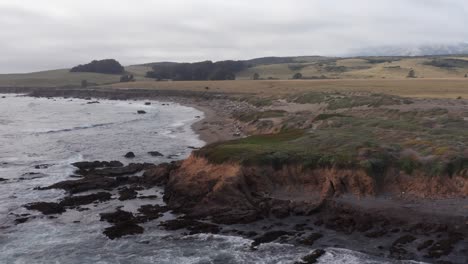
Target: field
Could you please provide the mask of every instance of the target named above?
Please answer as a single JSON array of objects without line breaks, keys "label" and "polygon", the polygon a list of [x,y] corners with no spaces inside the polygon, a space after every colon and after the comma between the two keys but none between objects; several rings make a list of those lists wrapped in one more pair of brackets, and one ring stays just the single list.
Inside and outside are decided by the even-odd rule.
[{"label": "field", "polygon": [[261,65],[256,65],[237,74],[237,79],[252,79],[253,73],[258,73],[260,77],[266,79],[270,78],[279,79],[290,79],[296,73],[300,72],[304,78],[323,79],[397,79],[406,78],[412,68],[415,72],[417,78],[463,78],[468,72],[468,65],[453,65],[456,67],[440,67],[427,64],[434,60],[441,59],[467,60],[467,57],[445,57],[441,58],[433,57],[416,57],[412,58],[396,57],[376,57],[374,58],[352,58],[338,59],[334,58],[296,59],[296,62],[289,63]]},{"label": "field", "polygon": [[248,80],[224,81],[195,81],[165,82],[147,81],[128,83],[119,83],[107,86],[117,88],[138,88],[168,90],[185,90],[205,92],[213,92],[239,94],[253,94],[264,97],[280,95],[294,94],[313,91],[318,92],[367,92],[388,94],[407,97],[434,98],[450,98],[454,99],[459,97],[468,98],[468,79],[410,79],[388,80],[372,80],[272,80],[260,80],[256,81]]},{"label": "field", "polygon": [[[120,75],[89,73],[73,73],[69,72],[69,69],[59,69],[57,70],[52,70],[39,72],[20,74],[0,74],[0,87],[14,86],[25,87],[79,87],[82,80],[86,80],[90,84],[99,84],[97,85],[116,83],[120,81]],[[137,80],[148,80],[143,76],[149,68],[144,66],[130,66],[125,67],[126,71],[134,75]]]}]

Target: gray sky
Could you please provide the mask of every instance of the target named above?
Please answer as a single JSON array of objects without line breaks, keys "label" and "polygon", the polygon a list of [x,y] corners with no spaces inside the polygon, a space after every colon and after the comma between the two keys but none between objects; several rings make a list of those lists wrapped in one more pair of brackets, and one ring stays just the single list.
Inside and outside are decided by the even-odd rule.
[{"label": "gray sky", "polygon": [[383,45],[409,45],[439,43],[455,43],[468,41],[468,0],[462,0],[234,0],[228,1],[214,0],[52,0],[0,0],[0,73],[30,71],[69,67],[95,59],[115,58],[124,65],[157,61],[183,61],[241,59],[268,56],[311,55],[342,55],[358,48]]}]

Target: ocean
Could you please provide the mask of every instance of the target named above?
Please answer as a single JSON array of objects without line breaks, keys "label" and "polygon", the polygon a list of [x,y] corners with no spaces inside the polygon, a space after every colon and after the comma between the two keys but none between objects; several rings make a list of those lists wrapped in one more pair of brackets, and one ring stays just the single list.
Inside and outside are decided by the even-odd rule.
[{"label": "ocean", "polygon": [[[96,104],[89,100],[66,98],[36,98],[14,94],[0,94],[0,177],[6,180],[0,182],[0,264],[7,263],[67,263],[177,263],[207,264],[212,263],[293,263],[314,249],[286,244],[272,243],[262,244],[256,252],[250,249],[251,240],[242,237],[210,234],[187,235],[178,231],[165,231],[158,226],[159,221],[175,218],[171,213],[167,213],[159,220],[143,224],[144,234],[124,237],[116,240],[110,240],[101,233],[110,224],[99,221],[99,213],[114,211],[117,206],[123,206],[123,210],[134,211],[143,204],[162,204],[162,189],[143,190],[139,194],[159,196],[156,200],[136,199],[122,202],[115,199],[95,205],[90,205],[89,210],[81,212],[70,210],[56,217],[43,216],[38,212],[25,210],[24,204],[40,201],[56,201],[64,197],[65,192],[61,190],[34,190],[69,178],[74,170],[70,163],[87,160],[118,160],[124,163],[129,163],[124,154],[131,151],[137,156],[130,162],[143,162],[158,163],[187,158],[193,148],[201,147],[206,143],[202,142],[191,128],[192,124],[203,117],[203,113],[195,109],[170,102],[144,101],[122,101],[100,100]],[[327,252],[318,263],[417,263],[408,261],[400,262],[374,257],[346,249],[326,248]],[[15,224],[15,219],[25,214],[31,214],[33,218],[22,224]],[[160,151],[164,157],[152,157],[148,151]],[[137,114],[137,110],[144,110],[147,114]]]}]

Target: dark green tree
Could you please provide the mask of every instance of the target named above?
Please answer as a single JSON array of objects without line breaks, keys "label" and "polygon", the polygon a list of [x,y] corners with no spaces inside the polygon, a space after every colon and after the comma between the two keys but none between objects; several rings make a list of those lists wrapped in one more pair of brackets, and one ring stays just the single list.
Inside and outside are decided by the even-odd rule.
[{"label": "dark green tree", "polygon": [[260,75],[258,73],[254,73],[253,78],[253,80],[259,80],[260,79]]}]

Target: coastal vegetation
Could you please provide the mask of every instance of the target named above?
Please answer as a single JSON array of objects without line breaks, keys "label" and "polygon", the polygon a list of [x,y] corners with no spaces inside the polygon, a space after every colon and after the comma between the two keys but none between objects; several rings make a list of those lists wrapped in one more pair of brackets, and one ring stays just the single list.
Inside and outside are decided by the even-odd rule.
[{"label": "coastal vegetation", "polygon": [[[466,112],[454,113],[442,108],[432,108],[424,110],[401,110],[397,108],[385,108],[385,106],[396,106],[412,104],[412,101],[398,97],[373,94],[356,96],[356,95],[320,93],[290,96],[290,100],[301,103],[329,104],[324,112],[318,115],[310,112],[289,113],[282,111],[274,110],[246,113],[236,116],[240,121],[249,123],[254,126],[263,124],[259,120],[271,118],[281,119],[279,133],[271,134],[255,135],[245,138],[210,145],[196,152],[197,156],[203,157],[216,164],[232,162],[250,166],[256,165],[279,167],[289,164],[296,164],[309,168],[323,167],[354,168],[364,169],[373,174],[380,173],[392,167],[411,175],[414,171],[421,171],[428,176],[450,176],[458,174],[468,177],[468,159],[465,152],[465,142],[468,142],[468,123],[465,119]],[[363,106],[367,108],[349,109]]]}]

